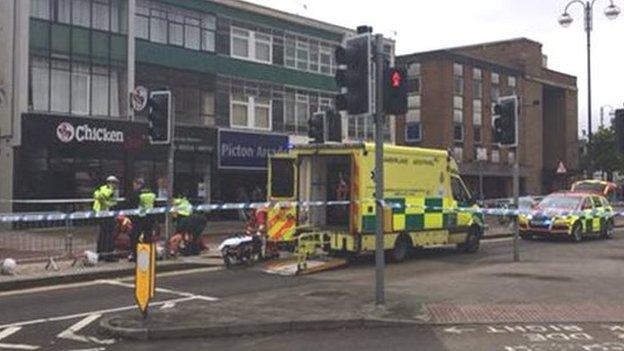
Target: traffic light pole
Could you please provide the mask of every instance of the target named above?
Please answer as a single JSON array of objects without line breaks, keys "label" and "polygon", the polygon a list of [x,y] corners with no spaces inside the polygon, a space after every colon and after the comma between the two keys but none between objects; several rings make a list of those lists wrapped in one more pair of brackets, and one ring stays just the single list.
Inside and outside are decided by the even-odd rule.
[{"label": "traffic light pole", "polygon": [[385,303],[384,282],[384,216],[383,212],[384,208],[384,181],[383,158],[383,129],[384,123],[383,100],[383,80],[384,76],[383,57],[383,36],[380,34],[375,34],[375,49],[374,53],[375,63],[375,87],[376,91],[375,98],[375,177],[376,223],[375,252],[376,271],[375,272],[376,283],[375,288],[375,301],[376,305],[382,305]]},{"label": "traffic light pole", "polygon": [[[170,129],[170,142],[168,145],[167,177],[167,208],[169,209],[165,215],[165,232],[166,242],[168,242],[172,234],[173,223],[173,219],[171,211],[169,207],[173,204],[174,178],[175,152],[175,112],[175,103],[172,95],[171,100],[171,119],[169,127]],[[165,255],[169,254],[168,250],[165,250]]]},{"label": "traffic light pole", "polygon": [[514,226],[513,249],[513,258],[514,262],[520,262],[519,241],[519,197],[519,193],[520,181],[519,176],[520,144],[520,117],[519,113],[520,99],[516,104],[516,145],[514,158],[513,173],[513,185],[514,207],[517,213],[515,217]]}]

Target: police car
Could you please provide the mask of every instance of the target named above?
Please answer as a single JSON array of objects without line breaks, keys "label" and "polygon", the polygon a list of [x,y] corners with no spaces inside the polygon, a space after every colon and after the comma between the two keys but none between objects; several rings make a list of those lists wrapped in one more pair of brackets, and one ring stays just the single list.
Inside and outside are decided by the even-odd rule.
[{"label": "police car", "polygon": [[614,231],[614,211],[606,199],[601,195],[579,192],[563,192],[548,195],[531,210],[519,215],[519,222],[520,234],[523,239],[530,239],[536,236],[550,237],[555,236],[566,236],[577,243],[587,236],[599,236],[605,239],[612,238]]}]

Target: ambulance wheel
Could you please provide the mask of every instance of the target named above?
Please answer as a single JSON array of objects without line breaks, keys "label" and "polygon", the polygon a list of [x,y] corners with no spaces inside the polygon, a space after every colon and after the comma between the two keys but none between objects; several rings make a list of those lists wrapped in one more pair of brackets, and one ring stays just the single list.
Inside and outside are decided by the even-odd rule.
[{"label": "ambulance wheel", "polygon": [[391,258],[393,262],[402,262],[408,257],[412,244],[411,240],[408,236],[404,234],[400,234],[395,241],[394,248],[390,252]]},{"label": "ambulance wheel", "polygon": [[610,220],[608,220],[604,225],[602,233],[602,238],[606,240],[611,239],[613,238],[614,230],[614,225],[612,221]]},{"label": "ambulance wheel", "polygon": [[571,235],[571,239],[575,242],[581,242],[583,238],[581,225],[579,223],[575,223],[573,227]]},{"label": "ambulance wheel", "polygon": [[465,242],[459,245],[459,248],[466,253],[474,253],[478,251],[480,244],[480,236],[478,231],[474,228],[472,228],[468,233]]}]

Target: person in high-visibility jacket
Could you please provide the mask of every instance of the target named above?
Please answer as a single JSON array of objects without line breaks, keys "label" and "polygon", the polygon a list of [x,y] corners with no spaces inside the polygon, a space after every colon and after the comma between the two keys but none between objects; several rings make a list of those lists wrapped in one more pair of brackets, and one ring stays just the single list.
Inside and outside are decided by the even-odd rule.
[{"label": "person in high-visibility jacket", "polygon": [[[100,186],[93,192],[93,210],[96,214],[105,211],[110,211],[117,203],[115,196],[120,181],[114,176],[112,175],[106,178],[106,184]],[[96,250],[99,255],[98,256],[101,260],[112,261],[116,259],[112,254],[114,250],[113,233],[115,225],[115,220],[112,218],[100,218],[100,226]]]},{"label": "person in high-visibility jacket", "polygon": [[135,256],[138,243],[142,237],[142,242],[147,243],[151,242],[154,222],[153,217],[147,213],[151,209],[153,209],[156,199],[156,194],[147,187],[144,179],[138,178],[133,181],[133,194],[129,197],[129,201],[128,205],[130,209],[138,209],[138,214],[132,217],[135,227],[131,236],[132,242],[129,260],[133,260]]},{"label": "person in high-visibility jacket", "polygon": [[207,224],[207,219],[205,215],[201,213],[193,213],[193,206],[186,197],[180,196],[173,199],[172,205],[174,208],[173,214],[176,221],[176,232],[171,239],[169,244],[171,254],[183,243],[184,247],[182,254],[187,255],[195,255],[199,254],[201,250],[200,243],[202,233]]}]

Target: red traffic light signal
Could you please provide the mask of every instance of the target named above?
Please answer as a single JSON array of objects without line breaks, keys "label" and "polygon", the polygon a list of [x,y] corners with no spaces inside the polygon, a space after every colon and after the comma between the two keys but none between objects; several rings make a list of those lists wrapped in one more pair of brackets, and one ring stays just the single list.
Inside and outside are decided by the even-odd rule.
[{"label": "red traffic light signal", "polygon": [[401,115],[407,113],[407,93],[406,70],[402,68],[386,68],[384,76],[384,97],[383,108],[385,113],[395,115]]}]

